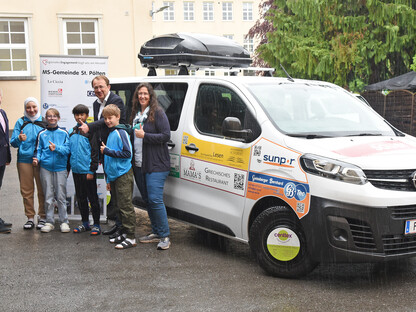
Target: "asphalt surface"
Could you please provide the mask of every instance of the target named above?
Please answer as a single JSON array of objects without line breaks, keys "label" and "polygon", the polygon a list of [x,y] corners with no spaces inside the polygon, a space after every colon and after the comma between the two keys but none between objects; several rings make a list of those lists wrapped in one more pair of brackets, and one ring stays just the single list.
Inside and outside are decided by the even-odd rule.
[{"label": "asphalt surface", "polygon": [[[0,234],[0,311],[250,311],[406,311],[416,311],[415,285],[416,273],[416,259],[386,264],[349,264],[320,266],[308,276],[297,280],[280,279],[267,276],[258,266],[247,245],[210,235],[170,219],[172,247],[166,251],[158,251],[155,244],[140,244],[135,248],[117,251],[106,236],[91,237],[88,233],[77,234],[54,231],[50,233],[41,233],[35,230],[23,230],[23,225],[26,220],[19,190],[14,151],[12,164],[7,167],[0,195],[0,217],[13,223],[12,234]],[[137,210],[137,236],[147,234],[150,228],[146,213]],[[71,221],[71,229],[79,223]]]}]

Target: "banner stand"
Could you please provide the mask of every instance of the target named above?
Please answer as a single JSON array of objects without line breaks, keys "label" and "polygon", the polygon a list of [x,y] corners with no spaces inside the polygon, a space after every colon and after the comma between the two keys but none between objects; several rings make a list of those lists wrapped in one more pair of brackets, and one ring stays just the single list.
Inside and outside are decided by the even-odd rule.
[{"label": "banner stand", "polygon": [[[98,75],[107,75],[108,71],[108,57],[90,56],[43,55],[40,55],[40,75],[41,97],[41,113],[43,117],[47,109],[52,108],[56,108],[60,113],[61,118],[58,125],[68,131],[77,124],[71,110],[78,104],[85,104],[89,109],[89,115],[88,122],[93,122],[93,102],[97,99],[91,85],[92,79]],[[97,191],[101,210],[100,213],[100,221],[107,221],[107,196],[106,183],[102,166],[101,164],[97,171]],[[80,213],[76,203],[74,183],[73,183],[72,172],[68,175],[67,186],[67,206],[68,218],[71,220],[81,220]]]}]

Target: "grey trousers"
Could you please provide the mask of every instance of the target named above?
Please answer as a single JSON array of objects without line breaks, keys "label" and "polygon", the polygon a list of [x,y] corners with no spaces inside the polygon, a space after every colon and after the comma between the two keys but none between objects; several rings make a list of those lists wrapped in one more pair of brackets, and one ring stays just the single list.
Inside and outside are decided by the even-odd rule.
[{"label": "grey trousers", "polygon": [[66,194],[66,189],[67,177],[68,173],[66,170],[62,171],[56,172],[49,171],[41,167],[40,170],[40,174],[42,185],[43,190],[45,198],[45,202],[46,222],[49,223],[54,224],[54,218],[55,198],[58,208],[58,212],[60,223],[68,223],[67,207]]}]

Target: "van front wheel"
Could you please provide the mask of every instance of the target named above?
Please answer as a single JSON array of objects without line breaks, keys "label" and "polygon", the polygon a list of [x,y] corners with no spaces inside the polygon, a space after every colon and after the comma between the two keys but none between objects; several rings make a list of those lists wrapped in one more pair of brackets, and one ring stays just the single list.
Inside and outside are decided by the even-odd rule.
[{"label": "van front wheel", "polygon": [[268,273],[273,276],[289,278],[299,277],[307,274],[313,270],[318,264],[311,260],[308,249],[304,232],[295,214],[291,213],[286,207],[271,207],[262,212],[254,221],[251,227],[249,236],[251,249],[255,255],[260,266]]}]

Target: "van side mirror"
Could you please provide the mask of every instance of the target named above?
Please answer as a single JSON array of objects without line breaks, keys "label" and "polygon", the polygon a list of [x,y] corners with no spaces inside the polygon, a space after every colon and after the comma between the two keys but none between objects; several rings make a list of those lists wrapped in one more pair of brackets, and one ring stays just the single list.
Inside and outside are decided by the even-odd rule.
[{"label": "van side mirror", "polygon": [[226,117],[223,122],[222,125],[222,133],[224,136],[233,138],[242,139],[242,141],[246,142],[250,140],[252,134],[252,130],[250,129],[242,129],[241,123],[239,119],[235,117]]}]

